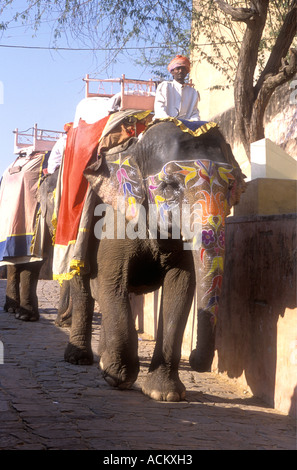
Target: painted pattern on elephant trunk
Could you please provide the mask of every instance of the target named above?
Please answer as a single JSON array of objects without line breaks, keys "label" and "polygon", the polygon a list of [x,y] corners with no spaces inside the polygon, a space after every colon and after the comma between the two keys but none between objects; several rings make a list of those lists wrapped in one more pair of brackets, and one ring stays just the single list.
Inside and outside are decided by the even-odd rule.
[{"label": "painted pattern on elephant trunk", "polygon": [[[222,281],[224,258],[225,236],[225,218],[230,212],[230,208],[233,204],[233,196],[235,192],[236,179],[233,173],[236,169],[229,164],[213,162],[208,160],[198,160],[195,161],[171,162],[165,165],[159,174],[149,178],[149,188],[151,196],[151,202],[156,204],[162,218],[178,204],[181,202],[176,199],[176,193],[172,190],[172,195],[169,199],[165,196],[164,183],[179,188],[177,192],[182,195],[183,201],[188,203],[191,208],[190,217],[191,233],[193,234],[192,247],[196,252],[194,258],[198,255],[199,261],[199,267],[196,271],[197,283],[199,283],[200,299],[200,307],[208,311],[212,314],[213,325],[216,321]],[[195,223],[199,230],[193,230]],[[183,191],[179,190],[183,185]]]}]

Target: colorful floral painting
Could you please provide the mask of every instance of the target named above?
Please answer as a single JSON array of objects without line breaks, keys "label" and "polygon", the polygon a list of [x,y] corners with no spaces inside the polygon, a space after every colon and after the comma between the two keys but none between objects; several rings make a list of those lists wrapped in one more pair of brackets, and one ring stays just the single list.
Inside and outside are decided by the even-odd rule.
[{"label": "colorful floral painting", "polygon": [[[204,303],[213,316],[215,322],[217,312],[222,282],[224,258],[224,238],[225,218],[229,214],[232,203],[232,193],[236,182],[234,174],[235,170],[231,165],[207,160],[183,161],[175,161],[167,163],[158,174],[150,176],[144,181],[140,180],[138,171],[129,158],[119,158],[108,163],[113,183],[116,187],[116,193],[125,200],[126,215],[129,220],[137,215],[139,206],[143,203],[145,186],[149,197],[149,204],[154,205],[160,221],[167,222],[175,208],[185,203],[190,207],[190,227],[199,226],[200,228],[191,241],[193,249],[198,249],[200,253],[202,277],[198,280],[199,287],[204,293]],[[166,186],[172,188],[169,194],[165,191]]]},{"label": "colorful floral painting", "polygon": [[203,275],[199,280],[199,284],[204,293],[204,299],[206,307],[213,314],[214,322],[216,318],[222,282],[225,240],[224,229],[226,216],[230,213],[231,195],[235,181],[233,173],[234,168],[230,165],[206,160],[198,160],[196,161],[170,162],[165,165],[160,173],[149,178],[148,185],[151,202],[156,204],[162,218],[179,203],[174,196],[170,199],[164,198],[164,183],[177,183],[183,186],[184,200],[191,204],[191,224],[198,224],[201,228],[199,236],[192,240],[194,246],[199,249]]}]

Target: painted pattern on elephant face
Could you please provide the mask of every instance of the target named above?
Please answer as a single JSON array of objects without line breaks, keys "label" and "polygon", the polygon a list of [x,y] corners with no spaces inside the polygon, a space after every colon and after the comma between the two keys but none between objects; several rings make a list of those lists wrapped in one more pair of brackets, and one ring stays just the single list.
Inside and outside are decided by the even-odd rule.
[{"label": "painted pattern on elephant face", "polygon": [[[190,205],[190,233],[195,234],[192,241],[192,249],[199,250],[200,266],[197,273],[199,281],[199,288],[202,293],[202,302],[205,309],[211,312],[214,323],[216,319],[222,281],[224,258],[224,234],[225,218],[229,214],[232,203],[232,194],[236,180],[233,174],[234,169],[231,165],[204,160],[195,161],[169,162],[164,166],[159,174],[148,178],[148,185],[150,193],[151,202],[156,204],[163,220],[181,201]],[[200,228],[193,230],[194,224]],[[181,226],[184,231],[184,223],[182,222]],[[171,185],[171,191],[167,189]]]},{"label": "painted pattern on elephant face", "polygon": [[[173,226],[172,222],[175,209],[179,209],[178,214],[179,219],[178,226],[179,231],[177,239],[182,235],[188,246],[193,251],[196,268],[196,279],[199,290],[202,295],[200,306],[211,313],[214,324],[216,320],[222,282],[224,258],[224,235],[225,220],[236,200],[238,191],[237,186],[237,175],[238,169],[229,164],[205,160],[173,161],[166,163],[158,174],[150,176],[143,181],[138,167],[132,157],[120,154],[116,160],[110,156],[106,160],[110,174],[109,183],[112,188],[111,193],[109,185],[109,193],[114,209],[124,212],[127,220],[138,220],[140,210],[145,198],[145,185],[149,201],[149,210],[156,209],[159,227],[164,224],[166,235],[162,238],[167,238],[168,228]],[[200,262],[196,263],[197,254]]]}]

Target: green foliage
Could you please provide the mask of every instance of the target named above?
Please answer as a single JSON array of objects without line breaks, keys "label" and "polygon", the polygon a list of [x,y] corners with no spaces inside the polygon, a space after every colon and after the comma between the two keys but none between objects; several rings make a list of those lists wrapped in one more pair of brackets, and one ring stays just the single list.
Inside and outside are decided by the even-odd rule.
[{"label": "green foliage", "polygon": [[69,45],[74,38],[80,44],[95,49],[106,49],[106,65],[111,64],[122,55],[126,55],[131,59],[148,67],[153,71],[157,69],[157,74],[161,76],[164,71],[164,66],[170,58],[178,53],[189,53],[190,41],[192,1],[172,0],[151,1],[143,0],[128,0],[120,2],[113,0],[46,0],[27,0],[22,11],[18,10],[19,6],[18,1],[4,0],[0,4],[0,14],[5,13],[10,19],[0,24],[2,30],[8,28],[15,21],[30,25],[37,31],[41,24],[46,22],[52,26],[53,46],[58,47],[61,37],[66,38]]},{"label": "green foliage", "polygon": [[[52,28],[53,45],[57,48],[62,37],[67,39],[69,44],[74,39],[81,44],[93,49],[106,49],[106,67],[123,55],[153,72],[162,79],[166,76],[166,64],[176,53],[189,54],[193,49],[201,60],[206,60],[225,75],[230,83],[234,81],[234,73],[237,67],[241,36],[245,24],[232,22],[229,16],[222,13],[214,0],[159,0],[124,0],[120,2],[113,0],[45,0],[29,0],[21,2],[24,6],[22,10],[19,9],[19,3],[15,0],[2,0],[0,4],[0,17],[3,12],[8,20],[0,22],[0,30],[5,30],[14,22],[31,25],[36,34],[42,23],[47,22]],[[270,4],[267,26],[259,51],[259,71],[264,67],[265,55],[272,45],[292,0],[273,0]],[[251,2],[247,1],[229,0],[228,3],[236,7],[249,7]],[[192,3],[197,4],[197,9],[192,9]],[[211,44],[211,49],[204,45]]]}]

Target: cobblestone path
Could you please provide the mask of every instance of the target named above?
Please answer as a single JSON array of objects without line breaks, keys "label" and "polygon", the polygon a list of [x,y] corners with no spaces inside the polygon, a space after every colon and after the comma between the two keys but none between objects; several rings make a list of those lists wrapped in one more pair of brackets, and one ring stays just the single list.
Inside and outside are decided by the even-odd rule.
[{"label": "cobblestone path", "polygon": [[[181,364],[181,378],[187,388],[186,401],[178,403],[162,403],[153,401],[141,393],[140,386],[148,366],[154,343],[139,335],[139,351],[141,363],[141,372],[134,388],[125,392],[110,388],[100,376],[97,356],[93,366],[74,366],[63,361],[63,352],[67,342],[68,330],[59,328],[54,325],[59,294],[59,285],[53,281],[39,281],[38,288],[41,317],[39,322],[32,323],[22,322],[0,309],[0,338],[4,347],[4,363],[0,365],[0,450],[110,450],[115,451],[160,450],[175,451],[206,450],[296,450],[296,427],[293,419],[269,408],[223,376],[211,373],[200,374],[191,370],[185,360]],[[93,349],[96,354],[100,325],[100,315],[96,312],[93,329]],[[4,304],[6,281],[0,279],[0,307]]]}]

